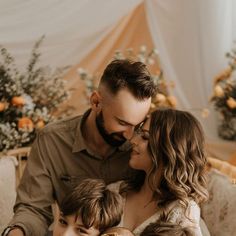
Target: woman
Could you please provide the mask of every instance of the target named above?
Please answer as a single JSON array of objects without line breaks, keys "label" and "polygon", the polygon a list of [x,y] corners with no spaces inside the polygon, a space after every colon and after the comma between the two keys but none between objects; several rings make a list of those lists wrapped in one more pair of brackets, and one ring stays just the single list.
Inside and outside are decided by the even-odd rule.
[{"label": "woman", "polygon": [[117,183],[110,188],[118,189],[123,197],[124,211],[120,225],[129,229],[138,235],[151,223],[156,222],[163,214],[167,215],[168,221],[172,223],[179,224],[184,227],[189,227],[195,236],[202,235],[199,224],[200,218],[200,210],[198,204],[206,200],[208,196],[206,188],[205,167],[207,161],[204,152],[204,137],[200,123],[188,112],[169,109],[157,110],[152,113],[131,139],[132,149],[131,157],[129,163],[132,168],[140,171],[136,178],[127,182]]}]

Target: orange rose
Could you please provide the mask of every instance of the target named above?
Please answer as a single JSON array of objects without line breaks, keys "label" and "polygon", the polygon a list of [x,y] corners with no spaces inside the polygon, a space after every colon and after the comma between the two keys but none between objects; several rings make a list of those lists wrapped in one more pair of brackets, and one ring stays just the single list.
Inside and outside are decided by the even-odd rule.
[{"label": "orange rose", "polygon": [[158,76],[160,76],[162,72],[160,68],[156,70],[157,77]]},{"label": "orange rose", "polygon": [[229,108],[234,109],[236,108],[236,100],[234,98],[230,97],[226,102]]},{"label": "orange rose", "polygon": [[175,97],[173,96],[168,96],[167,99],[169,103],[171,106],[172,107],[174,107],[175,108],[177,104],[177,101]]},{"label": "orange rose", "polygon": [[36,124],[36,128],[39,129],[43,128],[45,125],[44,121],[43,120],[39,120]]},{"label": "orange rose", "polygon": [[21,117],[23,118],[19,119],[18,124],[18,128],[21,129],[26,129],[30,131],[32,131],[34,127],[34,125],[31,119],[27,117]]},{"label": "orange rose", "polygon": [[15,96],[14,98],[13,96],[11,103],[12,101],[12,105],[17,106],[23,106],[25,103],[25,99],[21,96]]},{"label": "orange rose", "polygon": [[0,112],[4,111],[6,106],[4,102],[0,102]]},{"label": "orange rose", "polygon": [[158,93],[155,98],[157,102],[162,103],[164,103],[166,100],[166,96],[160,93]]}]

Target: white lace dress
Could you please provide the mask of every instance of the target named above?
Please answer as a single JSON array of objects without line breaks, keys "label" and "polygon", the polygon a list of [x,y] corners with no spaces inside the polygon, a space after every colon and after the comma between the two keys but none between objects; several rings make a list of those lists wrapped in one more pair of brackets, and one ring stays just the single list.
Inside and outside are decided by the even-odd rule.
[{"label": "white lace dress", "polygon": [[[179,201],[172,202],[171,205],[167,208],[171,209],[169,213],[168,214],[168,221],[173,223],[177,223],[184,227],[190,227],[195,236],[208,236],[210,235],[204,223],[200,218],[200,209],[196,202],[194,201],[190,201],[189,204],[186,214],[188,218],[185,216],[183,207],[177,202]],[[133,230],[133,233],[137,236],[139,236],[144,229],[151,223],[152,223],[156,222],[159,218],[161,213],[162,212],[158,211],[156,213],[147,219],[141,224]],[[121,181],[117,182],[109,185],[109,188],[114,191],[119,192]],[[123,219],[124,221],[124,213],[123,215],[120,223],[118,226],[122,227],[124,224]],[[123,198],[123,204],[125,207],[126,198]]]}]

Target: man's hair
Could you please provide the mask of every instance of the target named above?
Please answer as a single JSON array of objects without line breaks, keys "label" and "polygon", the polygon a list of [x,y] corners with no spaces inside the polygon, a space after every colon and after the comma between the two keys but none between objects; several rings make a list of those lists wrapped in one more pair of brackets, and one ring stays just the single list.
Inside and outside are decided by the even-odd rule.
[{"label": "man's hair", "polygon": [[112,94],[116,95],[118,91],[125,88],[129,90],[136,99],[143,100],[149,98],[155,95],[156,91],[156,86],[153,80],[150,75],[149,71],[147,70],[146,65],[141,62],[136,62],[128,60],[113,60],[106,68],[101,78],[100,85],[105,85]]},{"label": "man's hair", "polygon": [[79,217],[81,218],[82,222],[86,228],[94,227],[99,230],[103,231],[108,228],[115,226],[120,222],[123,211],[122,202],[121,196],[117,193],[107,189],[106,185],[103,180],[97,179],[85,179],[75,188],[73,189],[71,193],[64,198],[60,207],[61,212],[64,216],[73,215],[75,214],[76,218]]},{"label": "man's hair", "polygon": [[148,225],[140,235],[141,236],[181,236],[194,236],[194,235],[190,228],[186,227],[182,227],[181,225],[168,222],[160,221],[156,222],[158,223],[152,223]]}]

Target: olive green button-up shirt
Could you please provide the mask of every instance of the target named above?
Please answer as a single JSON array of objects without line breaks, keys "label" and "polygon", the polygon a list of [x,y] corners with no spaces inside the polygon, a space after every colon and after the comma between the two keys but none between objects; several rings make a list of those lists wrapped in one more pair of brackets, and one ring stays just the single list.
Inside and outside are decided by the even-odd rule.
[{"label": "olive green button-up shirt", "polygon": [[48,227],[53,221],[51,206],[56,200],[60,206],[62,199],[72,187],[77,185],[82,180],[86,178],[99,178],[104,179],[107,184],[119,180],[128,178],[133,174],[128,165],[129,159],[129,145],[125,144],[114,150],[113,154],[105,159],[95,155],[87,148],[81,132],[81,126],[88,115],[90,111],[87,111],[83,116],[79,116],[51,124],[44,128],[38,135],[34,143],[20,184],[17,191],[17,199],[14,208],[15,214],[10,224],[16,224],[21,226],[25,231],[27,236],[42,236],[46,234]]}]

